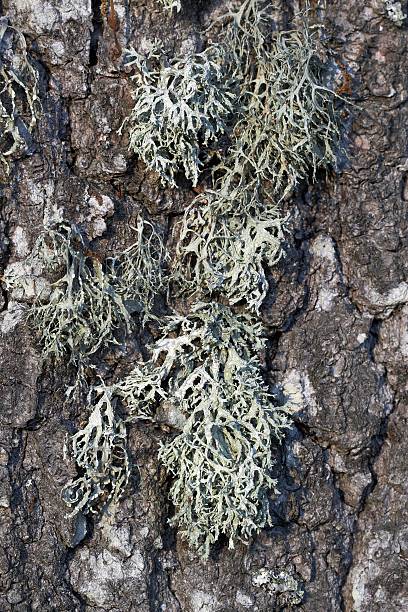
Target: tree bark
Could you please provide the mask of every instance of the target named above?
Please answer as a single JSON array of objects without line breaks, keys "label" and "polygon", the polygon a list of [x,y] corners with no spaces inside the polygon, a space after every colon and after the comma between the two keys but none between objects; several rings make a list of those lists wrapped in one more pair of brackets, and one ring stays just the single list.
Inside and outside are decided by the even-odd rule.
[{"label": "tree bark", "polygon": [[[157,460],[158,444],[169,434],[158,426],[136,425],[129,432],[134,476],[115,514],[68,519],[60,491],[76,470],[63,451],[65,437],[79,427],[86,408],[65,403],[64,393],[69,371],[43,363],[35,339],[22,318],[17,303],[2,290],[0,322],[0,611],[99,611],[236,612],[298,609],[313,612],[397,612],[408,608],[407,443],[408,268],[407,29],[389,19],[383,0],[333,0],[327,4],[314,2],[312,14],[323,22],[327,45],[350,78],[354,102],[345,128],[347,156],[340,169],[299,190],[283,207],[289,216],[284,258],[271,273],[271,289],[262,315],[270,337],[269,366],[274,380],[295,390],[301,408],[283,446],[278,477],[280,495],[272,500],[273,524],[247,546],[239,545],[232,552],[221,542],[208,562],[201,561],[166,523],[172,512],[168,499],[169,480]],[[32,153],[14,162],[8,184],[3,186],[0,214],[0,262],[2,270],[28,256],[48,214],[59,208],[67,220],[84,224],[102,256],[119,252],[131,243],[137,213],[144,208],[156,222],[168,228],[195,195],[190,189],[163,189],[154,174],[128,153],[126,139],[116,132],[132,106],[131,85],[121,60],[122,49],[156,37],[178,50],[201,49],[203,27],[220,12],[220,1],[185,2],[181,13],[167,14],[156,0],[114,0],[117,20],[106,20],[99,0],[3,0],[0,9],[24,35],[41,77],[42,113]],[[111,361],[107,379],[129,369],[139,348],[130,342],[127,353]],[[103,197],[114,206],[96,214],[91,199]],[[296,2],[282,2],[282,20],[288,19],[298,7]],[[300,604],[291,603],[291,582],[305,592]]]}]

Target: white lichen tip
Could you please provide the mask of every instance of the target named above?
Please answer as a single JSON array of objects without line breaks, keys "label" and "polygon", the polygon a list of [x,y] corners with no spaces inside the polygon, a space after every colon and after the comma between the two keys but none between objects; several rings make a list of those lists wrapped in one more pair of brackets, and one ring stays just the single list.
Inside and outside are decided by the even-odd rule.
[{"label": "white lichen tip", "polygon": [[404,21],[408,16],[403,12],[401,2],[397,2],[393,0],[384,0],[384,2],[387,13],[388,18],[392,21],[398,26],[402,26]]}]

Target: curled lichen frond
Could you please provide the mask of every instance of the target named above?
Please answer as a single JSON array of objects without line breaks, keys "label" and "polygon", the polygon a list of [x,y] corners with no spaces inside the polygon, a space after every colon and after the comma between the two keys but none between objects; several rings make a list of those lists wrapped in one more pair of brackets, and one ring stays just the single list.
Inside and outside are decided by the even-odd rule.
[{"label": "curled lichen frond", "polygon": [[181,9],[181,0],[160,0],[160,2],[165,9],[166,10],[171,12],[174,8],[178,13]]},{"label": "curled lichen frond", "polygon": [[143,159],[146,164],[160,175],[163,184],[175,185],[176,175],[181,172],[196,185],[203,163],[205,153],[201,150],[209,145],[214,146],[226,128],[226,121],[232,110],[232,97],[227,80],[222,70],[220,57],[224,51],[222,47],[213,45],[201,53],[193,54],[167,62],[163,59],[155,46],[150,49],[145,57],[133,51],[127,65],[135,68],[137,72],[133,78],[135,85],[134,97],[135,105],[129,117],[125,122],[128,126],[130,139],[129,148]]},{"label": "curled lichen frond", "polygon": [[125,423],[117,414],[113,403],[110,388],[103,387],[101,395],[90,415],[87,425],[75,434],[70,441],[70,450],[79,472],[78,477],[68,483],[63,490],[63,499],[72,509],[71,517],[80,512],[85,514],[89,512],[96,512],[102,507],[115,504],[118,500],[128,482],[130,471],[129,460],[126,447],[127,441],[127,436]]},{"label": "curled lichen frond", "polygon": [[281,245],[283,234],[283,220],[279,213],[277,206],[267,201],[259,185],[254,183],[249,185],[223,186],[217,191],[211,190],[199,195],[186,210],[182,219],[179,239],[172,274],[177,294],[200,296],[223,296],[232,304],[242,302],[252,309],[258,311],[269,289],[264,266],[273,267],[281,257]]},{"label": "curled lichen frond", "polygon": [[150,222],[140,217],[135,228],[136,234],[136,241],[121,254],[109,260],[107,267],[111,278],[115,279],[116,290],[123,300],[128,312],[136,312],[140,314],[150,314],[153,308],[155,297],[166,289],[166,277],[163,271],[163,267],[166,256],[162,235]]},{"label": "curled lichen frond", "polygon": [[117,396],[120,397],[129,408],[129,420],[138,419],[144,419],[151,420],[154,415],[154,411],[159,402],[167,398],[167,393],[163,386],[163,382],[165,374],[161,368],[150,362],[144,363],[136,364],[131,373],[114,386],[114,391]]},{"label": "curled lichen frond", "polygon": [[29,61],[25,38],[21,33],[9,26],[7,18],[3,17],[0,21],[0,153],[0,162],[6,175],[9,171],[9,160],[12,156],[21,154],[27,148],[27,136],[34,128],[39,116],[40,110],[38,72]]},{"label": "curled lichen frond", "polygon": [[[231,549],[237,540],[247,542],[250,537],[270,522],[268,494],[270,490],[276,491],[276,482],[271,476],[276,446],[288,424],[284,408],[276,409],[255,364],[251,362],[241,362],[237,356],[223,378],[213,377],[209,371],[197,372],[189,390],[193,394],[186,397],[183,403],[189,416],[181,434],[160,448],[160,459],[175,478],[169,494],[177,512],[171,522],[181,527],[181,534],[203,557],[208,557],[210,546],[222,535],[227,536]],[[197,388],[196,392],[191,391],[193,385]]]}]

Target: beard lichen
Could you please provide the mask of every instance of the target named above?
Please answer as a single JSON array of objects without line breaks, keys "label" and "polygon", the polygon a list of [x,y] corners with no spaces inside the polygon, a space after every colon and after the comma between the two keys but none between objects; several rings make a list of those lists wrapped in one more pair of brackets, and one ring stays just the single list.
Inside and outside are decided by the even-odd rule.
[{"label": "beard lichen", "polygon": [[27,148],[27,143],[38,119],[41,107],[39,99],[39,81],[37,71],[29,60],[25,38],[20,32],[8,25],[8,18],[3,16],[0,20],[0,155],[1,173],[9,175],[9,160],[22,154]]},{"label": "beard lichen", "polygon": [[62,493],[63,499],[72,510],[70,517],[80,513],[96,512],[110,504],[115,505],[122,494],[128,482],[130,473],[130,467],[127,449],[127,435],[125,423],[115,409],[111,391],[107,386],[96,390],[92,389],[89,394],[99,393],[100,397],[92,411],[85,427],[72,436],[69,443],[70,454],[74,457],[79,475],[65,486]]},{"label": "beard lichen", "polygon": [[140,156],[150,169],[159,174],[163,185],[176,186],[176,177],[180,172],[196,186],[202,166],[206,147],[214,146],[226,129],[226,122],[232,111],[232,95],[229,84],[222,70],[222,58],[223,48],[218,45],[212,45],[203,52],[170,61],[165,59],[154,43],[143,56],[132,49],[126,65],[135,68],[136,73],[133,79],[135,83],[134,97],[135,104],[131,113],[124,123],[129,125],[129,149]]}]

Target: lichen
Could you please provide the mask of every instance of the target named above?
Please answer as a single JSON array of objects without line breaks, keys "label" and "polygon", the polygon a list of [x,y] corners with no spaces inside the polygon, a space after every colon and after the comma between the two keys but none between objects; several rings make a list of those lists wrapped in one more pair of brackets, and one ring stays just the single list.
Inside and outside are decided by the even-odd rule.
[{"label": "lichen", "polygon": [[221,135],[225,132],[227,119],[232,110],[232,95],[229,89],[229,85],[221,68],[222,47],[215,45],[208,47],[204,52],[169,61],[160,54],[157,44],[151,46],[144,57],[132,49],[126,65],[137,69],[133,79],[135,86],[134,94],[135,104],[131,113],[124,123],[128,125],[130,142],[128,148],[141,157],[148,167],[159,174],[164,185],[176,186],[177,173],[183,173],[195,186],[206,155],[205,148],[216,144]]},{"label": "lichen", "polygon": [[[164,400],[171,402],[186,418],[181,432],[172,441],[162,445],[159,457],[174,479],[169,494],[177,510],[172,522],[181,528],[181,534],[206,558],[210,547],[221,534],[227,535],[231,548],[236,540],[245,541],[269,522],[268,491],[277,487],[271,475],[276,444],[282,438],[288,423],[286,406],[277,407],[263,379],[259,352],[265,349],[261,325],[249,315],[233,313],[228,307],[219,304],[197,303],[188,316],[174,315],[165,322],[161,338],[153,345],[151,362],[141,365],[117,388],[133,416],[154,418],[155,405]],[[141,380],[145,386],[141,395]]]},{"label": "lichen", "polygon": [[276,599],[276,603],[279,608],[289,606],[300,605],[304,596],[304,592],[298,580],[294,575],[293,571],[281,570],[274,571],[263,567],[252,579],[254,586],[263,587],[275,595]]},{"label": "lichen", "polygon": [[28,57],[26,42],[24,36],[17,30],[8,25],[7,17],[1,17],[0,22],[0,160],[1,170],[5,175],[9,174],[9,160],[22,154],[27,148],[27,142],[37,122],[41,107],[39,99],[39,83],[38,74]]},{"label": "lichen", "polygon": [[[289,426],[290,400],[281,406],[266,381],[262,359],[266,349],[264,331],[257,317],[268,289],[267,268],[276,264],[282,253],[283,221],[278,205],[304,179],[316,177],[317,170],[335,163],[340,137],[337,95],[326,85],[317,29],[310,28],[300,15],[300,29],[278,32],[270,10],[262,0],[245,0],[237,11],[229,11],[220,18],[222,44],[210,44],[204,52],[168,60],[155,42],[143,55],[131,49],[126,66],[135,69],[134,109],[124,123],[129,131],[130,149],[144,160],[148,167],[159,174],[163,185],[175,186],[181,173],[196,186],[206,161],[205,187],[187,208],[177,229],[179,239],[171,266],[171,289],[189,314],[174,314],[155,320],[159,336],[153,344],[149,360],[137,362],[128,376],[103,391],[103,407],[119,398],[126,414],[119,426],[141,419],[160,421],[161,415],[170,414],[175,437],[160,445],[159,458],[173,479],[169,494],[176,510],[171,524],[179,526],[181,535],[204,557],[208,557],[211,545],[221,536],[227,537],[231,549],[236,541],[245,542],[271,521],[268,493],[277,491],[273,472],[278,446]],[[141,242],[101,268],[112,288],[108,295],[121,303],[118,320],[109,325],[114,330],[128,326],[129,313],[153,308],[156,287],[165,288],[159,272],[156,278],[145,259],[155,260],[154,270],[158,271],[164,255],[158,234],[151,228],[144,252]],[[104,445],[100,413],[93,411],[89,425],[74,437],[79,477],[66,488],[75,508],[86,509],[103,499],[106,486],[92,476],[93,439]],[[295,605],[303,594],[285,574],[271,574],[272,590],[283,605]],[[85,258],[83,267],[95,275],[94,264]],[[127,474],[127,463],[122,461],[120,474]],[[68,260],[71,266],[75,255],[69,251]],[[139,226],[139,238],[144,235],[145,227]],[[116,331],[103,340],[116,339]],[[112,462],[106,452],[108,471]],[[132,282],[137,271],[140,280]],[[91,454],[83,460],[86,448]]]},{"label": "lichen", "polygon": [[302,18],[300,29],[281,32],[276,31],[273,19],[258,0],[246,0],[237,12],[229,12],[222,18],[224,43],[230,51],[225,56],[232,58],[229,68],[241,86],[241,93],[237,105],[239,113],[231,139],[232,143],[229,153],[231,167],[234,172],[240,167],[242,173],[268,181],[272,190],[280,197],[289,194],[301,179],[307,178],[311,169],[313,178],[319,168],[335,164],[337,151],[339,147],[339,114],[336,109],[336,93],[323,83],[324,64],[322,60],[317,29],[308,26],[306,20]]},{"label": "lichen", "polygon": [[[86,364],[98,350],[109,345],[117,345],[122,341],[124,332],[130,331],[133,313],[145,316],[151,312],[155,296],[163,289],[164,284],[162,267],[164,250],[161,237],[150,223],[140,218],[136,230],[137,240],[131,247],[116,257],[101,262],[96,253],[90,251],[82,234],[75,225],[63,222],[45,229],[39,237],[28,260],[32,262],[39,262],[44,274],[51,277],[51,281],[46,284],[28,311],[28,320],[37,331],[44,358],[53,358],[58,362],[66,358],[76,367]],[[26,279],[15,275],[12,270],[5,280],[9,289],[25,283]]]},{"label": "lichen", "polygon": [[181,10],[181,0],[159,0],[162,5],[165,9],[166,10],[170,12],[174,9],[178,12]]},{"label": "lichen", "polygon": [[94,254],[86,251],[83,236],[74,225],[62,224],[55,228],[48,228],[39,238],[34,250],[38,256],[43,258],[50,274],[54,273],[57,277],[45,295],[39,295],[29,312],[29,320],[38,332],[44,358],[52,357],[59,361],[67,357],[75,366],[85,362],[102,347],[108,344],[117,344],[116,330],[130,329],[130,316],[121,297],[115,289],[111,276],[105,272],[102,264]]},{"label": "lichen", "polygon": [[167,278],[163,271],[163,267],[167,257],[161,232],[151,223],[140,216],[135,227],[136,240],[131,246],[119,255],[108,260],[107,270],[111,278],[115,280],[116,291],[123,301],[128,311],[132,313],[136,312],[145,316],[150,316],[154,308],[155,298],[161,293],[167,291]]},{"label": "lichen", "polygon": [[283,220],[279,213],[277,206],[267,200],[260,185],[255,182],[249,185],[240,185],[233,187],[224,184],[217,190],[209,190],[197,196],[185,212],[182,219],[180,234],[172,275],[175,289],[178,295],[191,295],[195,297],[225,297],[230,304],[244,303],[248,308],[258,312],[268,290],[265,266],[271,267],[276,264],[281,255],[281,245],[283,233]]},{"label": "lichen", "polygon": [[397,2],[393,0],[384,0],[384,2],[387,13],[388,18],[392,21],[398,26],[402,26],[404,21],[408,16],[403,12],[401,2]]},{"label": "lichen", "polygon": [[[87,424],[72,437],[69,444],[70,451],[75,461],[79,475],[65,486],[62,493],[63,499],[72,510],[70,516],[74,516],[80,512],[84,513],[100,511],[102,507],[114,506],[123,492],[129,480],[130,470],[129,460],[126,446],[127,440],[126,425],[115,409],[110,389],[104,386],[96,391],[100,396],[89,417]],[[92,401],[95,390],[91,390],[88,399]]]}]

